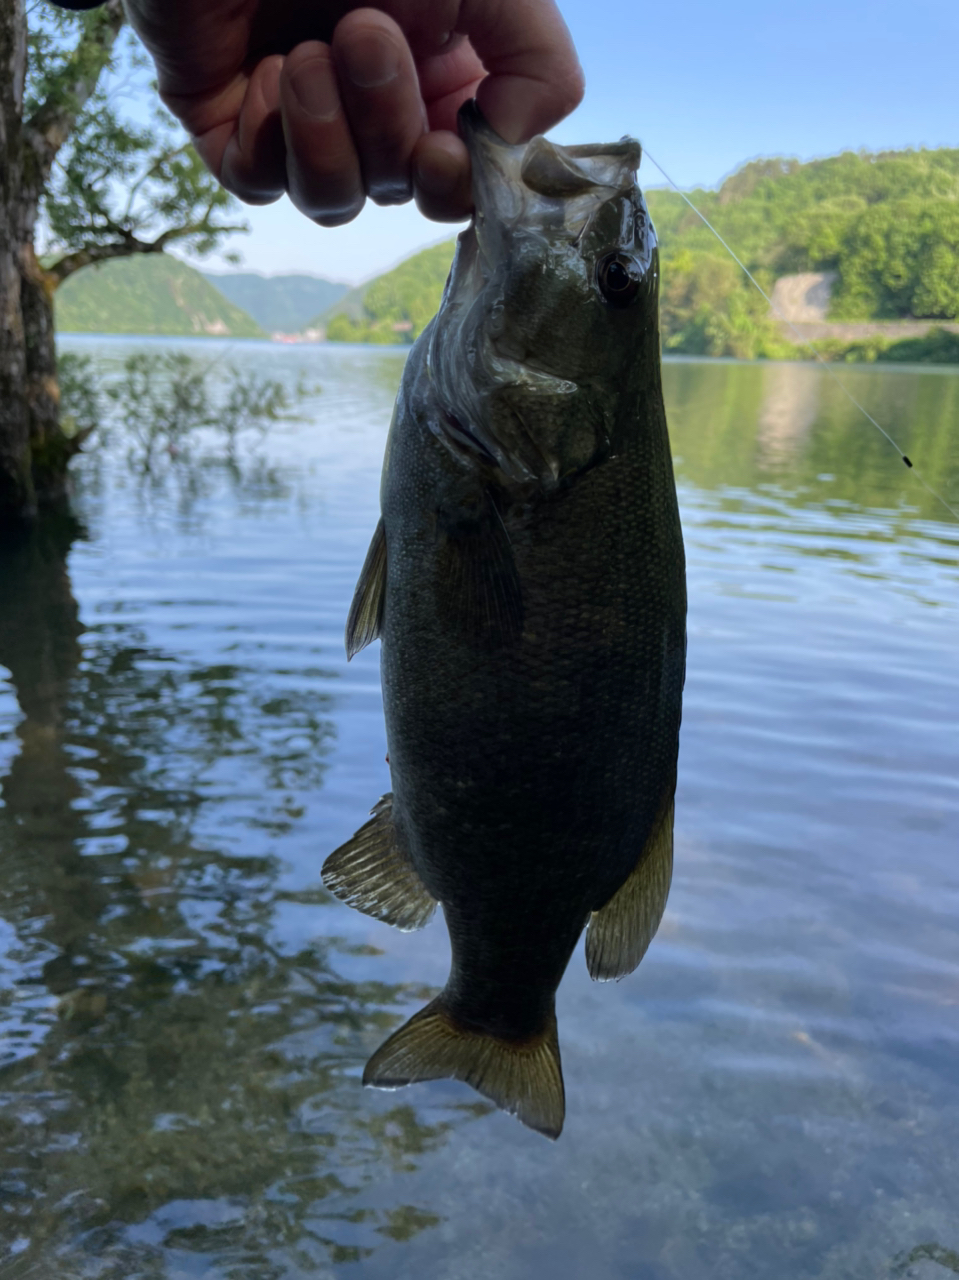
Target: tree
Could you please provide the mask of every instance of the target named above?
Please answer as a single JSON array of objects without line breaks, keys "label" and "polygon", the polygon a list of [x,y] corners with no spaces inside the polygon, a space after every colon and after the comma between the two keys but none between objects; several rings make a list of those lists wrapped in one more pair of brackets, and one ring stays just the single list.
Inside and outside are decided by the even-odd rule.
[{"label": "tree", "polygon": [[907,197],[871,206],[847,225],[838,262],[840,278],[833,309],[836,317],[853,319],[874,316],[886,319],[925,318],[953,321],[959,318],[959,202],[956,198]]},{"label": "tree", "polygon": [[[848,153],[807,163],[790,160],[752,161],[726,180],[718,191],[696,190],[690,194],[693,202],[767,289],[783,274],[823,270],[837,274],[829,315],[834,320],[959,319],[959,148],[878,153]],[[747,356],[790,353],[765,315],[766,305],[678,192],[653,188],[646,196],[661,244],[663,342],[666,349],[701,354]],[[938,340],[926,350],[947,354],[950,346]]]},{"label": "tree", "polygon": [[[33,0],[28,13],[24,0],[0,0],[0,522],[30,518],[40,502],[63,494],[69,460],[82,446],[82,434],[70,435],[60,422],[54,331],[54,293],[75,272],[111,258],[164,251],[174,242],[201,254],[212,250],[227,233],[247,228],[224,220],[235,202],[213,179],[172,119],[157,107],[154,120],[142,124],[122,115],[123,73],[141,73],[146,62],[126,24],[120,0],[111,0],[89,13],[65,13]],[[45,235],[44,253],[38,253],[38,234]]]}]

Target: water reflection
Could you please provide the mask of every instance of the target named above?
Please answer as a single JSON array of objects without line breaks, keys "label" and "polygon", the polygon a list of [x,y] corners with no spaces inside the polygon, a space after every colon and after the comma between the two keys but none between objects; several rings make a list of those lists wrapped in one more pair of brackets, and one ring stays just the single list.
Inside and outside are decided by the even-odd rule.
[{"label": "water reflection", "polygon": [[807,436],[818,415],[822,380],[817,368],[794,364],[769,364],[763,370],[763,396],[758,419],[757,442],[757,462],[760,469],[780,470],[802,452]]},{"label": "water reflection", "polygon": [[[793,505],[797,499],[860,511],[865,508],[906,509],[930,520],[949,519],[943,509],[905,469],[890,445],[823,370],[808,365],[669,361],[664,367],[664,388],[674,453],[681,459],[677,475],[706,491],[733,487],[751,491],[775,480],[788,491]],[[959,418],[959,378],[928,370],[918,377],[902,371],[858,367],[837,370],[844,385],[886,427],[925,475],[955,505],[959,500],[959,451],[955,448]]]},{"label": "water reflection", "polygon": [[0,928],[7,929],[0,1055],[0,1231],[6,1275],[112,1276],[187,1275],[293,1276],[367,1254],[380,1238],[406,1239],[438,1219],[412,1204],[370,1209],[360,1194],[378,1169],[406,1170],[478,1108],[459,1107],[423,1120],[408,1103],[361,1101],[356,1077],[370,1047],[396,1022],[398,1006],[430,995],[407,984],[342,978],[336,964],[361,948],[318,938],[292,947],[274,933],[278,913],[309,912],[327,899],[323,891],[282,891],[277,856],[254,851],[297,824],[299,792],[320,787],[332,736],[328,697],[238,661],[200,665],[156,646],[121,613],[83,634],[65,564],[77,527],[60,520],[0,552],[0,662],[9,672],[22,717],[15,729],[19,750],[0,786]]},{"label": "water reflection", "polygon": [[252,511],[270,502],[291,501],[294,489],[294,479],[287,468],[274,464],[264,452],[252,447],[241,456],[227,456],[212,449],[205,451],[202,442],[194,455],[172,451],[157,453],[149,470],[144,470],[133,453],[122,457],[123,429],[116,427],[89,450],[73,479],[82,499],[102,498],[111,490],[134,491],[142,512],[161,514],[173,508],[181,519],[190,519],[212,501],[228,494],[232,501]]}]

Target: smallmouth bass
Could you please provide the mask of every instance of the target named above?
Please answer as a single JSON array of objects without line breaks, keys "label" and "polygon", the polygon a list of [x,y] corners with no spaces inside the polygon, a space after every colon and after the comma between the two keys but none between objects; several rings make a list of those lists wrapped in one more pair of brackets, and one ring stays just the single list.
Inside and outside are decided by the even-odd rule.
[{"label": "smallmouth bass", "polygon": [[459,242],[439,312],[410,352],[390,428],[381,487],[381,514],[346,623],[349,656],[379,636],[392,792],[377,803],[368,822],[324,863],[323,881],[342,901],[404,930],[422,927],[441,903],[450,935],[453,965],[444,991],[381,1045],[367,1064],[363,1082],[388,1088],[445,1076],[462,1080],[534,1129],[556,1138],[563,1127],[565,1102],[554,1006],[555,993],[584,925],[588,969],[595,979],[617,978],[636,968],[660,924],[671,879],[673,811],[685,654],[685,565],[661,384],[656,237],[635,177],[641,157],[638,142],[562,148],[541,137],[509,146],[468,103],[459,122],[472,157],[475,215]]}]

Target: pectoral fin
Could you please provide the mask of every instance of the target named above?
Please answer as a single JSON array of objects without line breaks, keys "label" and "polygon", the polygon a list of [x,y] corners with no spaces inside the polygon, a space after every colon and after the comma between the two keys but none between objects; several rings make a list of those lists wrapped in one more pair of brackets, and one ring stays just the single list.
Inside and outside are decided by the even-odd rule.
[{"label": "pectoral fin", "polygon": [[334,895],[362,912],[406,931],[422,928],[432,916],[437,904],[420,879],[408,856],[399,843],[392,815],[392,793],[381,798],[371,812],[373,816],[355,835],[326,858],[321,872],[323,883]]},{"label": "pectoral fin", "polygon": [[492,500],[487,494],[475,515],[468,519],[441,519],[439,562],[439,586],[441,607],[452,625],[483,647],[496,648],[515,643],[521,634],[523,622],[522,589],[508,533]]},{"label": "pectoral fin", "polygon": [[671,799],[650,836],[634,871],[602,909],[591,914],[586,933],[586,959],[590,976],[596,980],[608,980],[625,976],[639,965],[660,924],[666,904],[672,876],[674,806]]},{"label": "pectoral fin", "polygon": [[378,523],[359,577],[349,612],[346,629],[346,650],[348,661],[380,635],[386,587],[387,559],[384,523],[381,517]]}]

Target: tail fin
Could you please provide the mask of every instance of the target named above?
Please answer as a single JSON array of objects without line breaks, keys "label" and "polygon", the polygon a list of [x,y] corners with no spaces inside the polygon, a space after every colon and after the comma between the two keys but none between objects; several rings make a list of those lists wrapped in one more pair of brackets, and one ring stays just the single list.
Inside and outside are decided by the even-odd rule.
[{"label": "tail fin", "polygon": [[389,1088],[445,1077],[463,1081],[529,1127],[553,1139],[559,1137],[565,1116],[565,1098],[555,1016],[552,1012],[544,1032],[522,1042],[511,1042],[459,1026],[446,1008],[441,994],[396,1031],[371,1057],[364,1070],[363,1084]]}]

